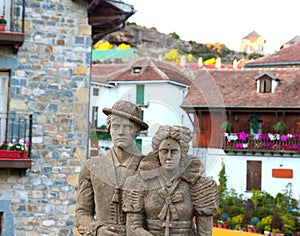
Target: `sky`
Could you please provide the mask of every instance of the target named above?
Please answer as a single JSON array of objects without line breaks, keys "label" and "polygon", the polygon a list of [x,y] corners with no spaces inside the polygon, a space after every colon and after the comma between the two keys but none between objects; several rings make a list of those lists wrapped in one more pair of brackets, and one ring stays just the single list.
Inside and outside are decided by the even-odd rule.
[{"label": "sky", "polygon": [[300,34],[300,16],[299,12],[300,0],[251,0],[247,1],[239,0],[124,0],[127,4],[131,4],[137,12],[129,18],[129,22],[134,22],[139,25],[149,28],[154,27],[160,32],[166,34],[175,32],[179,35],[181,39],[187,41],[192,40],[198,43],[214,43],[218,42],[223,44],[231,50],[239,51],[240,44],[243,38],[253,31],[265,37],[266,41],[265,48],[265,53],[268,54],[279,50],[282,44],[283,44]]}]

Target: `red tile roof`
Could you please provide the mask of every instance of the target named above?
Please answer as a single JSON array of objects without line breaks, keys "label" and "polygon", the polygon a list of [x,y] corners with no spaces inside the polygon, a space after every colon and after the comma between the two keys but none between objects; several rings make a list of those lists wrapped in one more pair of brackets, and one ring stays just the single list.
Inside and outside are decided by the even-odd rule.
[{"label": "red tile roof", "polygon": [[251,39],[253,37],[259,37],[260,36],[256,31],[252,31],[252,32],[248,34],[248,35],[243,38],[244,39]]},{"label": "red tile roof", "polygon": [[300,67],[300,43],[295,43],[287,47],[283,48],[279,51],[278,51],[273,54],[251,61],[245,64],[245,67],[268,67],[273,66],[271,67],[278,66],[286,66],[299,65]]},{"label": "red tile roof", "polygon": [[[148,57],[143,57],[129,64],[115,65],[110,64],[106,65],[101,64],[97,65],[93,65],[92,70],[92,81],[95,82],[106,83],[110,82],[111,83],[119,81],[161,81],[161,80],[179,83],[181,84],[188,85],[190,84],[188,77],[173,64],[171,63],[156,60],[156,59]],[[133,74],[133,68],[141,66],[141,73],[137,74]]]},{"label": "red tile roof", "polygon": [[[296,108],[300,109],[300,94],[299,90],[300,86],[300,68],[296,69],[276,69],[264,70],[260,69],[242,70],[211,70],[199,71],[196,77],[192,82],[192,85],[187,95],[182,104],[183,109],[200,107],[203,108],[224,107],[239,108]],[[266,73],[275,78],[281,80],[274,93],[257,93],[256,78]]]}]

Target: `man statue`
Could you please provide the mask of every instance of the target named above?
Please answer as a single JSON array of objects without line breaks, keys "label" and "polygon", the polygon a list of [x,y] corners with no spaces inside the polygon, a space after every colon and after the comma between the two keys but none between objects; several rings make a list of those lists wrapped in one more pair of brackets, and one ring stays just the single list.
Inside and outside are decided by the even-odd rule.
[{"label": "man statue", "polygon": [[141,154],[138,150],[135,144],[135,140],[141,130],[148,130],[148,125],[142,121],[142,113],[140,108],[135,104],[125,101],[117,101],[112,108],[104,108],[103,111],[107,116],[107,128],[111,135],[112,141],[114,146],[104,155],[93,157],[87,160],[80,173],[79,180],[79,185],[75,215],[75,220],[76,226],[81,234],[86,236],[91,235],[105,236],[116,235],[126,235],[125,224],[126,218],[122,209],[122,186],[127,178],[132,175],[138,168],[141,158]]}]

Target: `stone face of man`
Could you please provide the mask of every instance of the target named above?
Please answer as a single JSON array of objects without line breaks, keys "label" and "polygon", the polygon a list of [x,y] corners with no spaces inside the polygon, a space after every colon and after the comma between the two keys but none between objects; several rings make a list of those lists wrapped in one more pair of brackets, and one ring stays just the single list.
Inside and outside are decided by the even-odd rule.
[{"label": "stone face of man", "polygon": [[159,147],[159,159],[162,166],[167,170],[173,170],[177,168],[179,164],[181,156],[181,152],[180,147],[178,143],[172,139],[167,139],[162,141]]},{"label": "stone face of man", "polygon": [[114,115],[112,115],[111,121],[110,132],[112,139],[113,144],[118,147],[126,150],[131,148],[136,145],[135,144],[135,140],[138,133],[138,128],[136,124],[128,119],[120,116]]}]

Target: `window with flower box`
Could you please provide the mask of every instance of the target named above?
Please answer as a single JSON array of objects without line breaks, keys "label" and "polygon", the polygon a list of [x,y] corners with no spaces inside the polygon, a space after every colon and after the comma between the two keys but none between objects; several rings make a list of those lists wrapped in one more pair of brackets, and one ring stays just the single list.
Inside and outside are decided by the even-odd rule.
[{"label": "window with flower box", "polygon": [[0,116],[1,129],[0,132],[0,168],[26,169],[31,168],[31,153],[32,131],[32,115],[21,114],[11,113],[1,113]]}]

